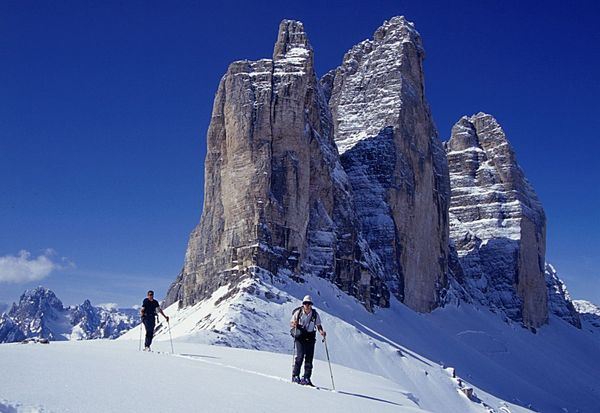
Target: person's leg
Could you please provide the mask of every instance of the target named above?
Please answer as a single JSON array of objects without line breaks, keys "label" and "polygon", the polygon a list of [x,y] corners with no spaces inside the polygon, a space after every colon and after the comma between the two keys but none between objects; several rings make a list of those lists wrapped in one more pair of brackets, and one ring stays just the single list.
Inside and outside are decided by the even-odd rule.
[{"label": "person's leg", "polygon": [[305,351],[304,370],[304,378],[310,379],[312,373],[313,365],[313,361],[315,345],[316,339],[312,339],[305,342],[304,347]]},{"label": "person's leg", "polygon": [[304,342],[300,340],[295,340],[295,357],[292,375],[294,377],[296,377],[300,375],[301,366],[305,355],[304,344]]},{"label": "person's leg", "polygon": [[144,325],[146,330],[145,341],[145,347],[150,347],[152,342],[155,325],[155,321],[154,317],[145,317],[144,320]]}]

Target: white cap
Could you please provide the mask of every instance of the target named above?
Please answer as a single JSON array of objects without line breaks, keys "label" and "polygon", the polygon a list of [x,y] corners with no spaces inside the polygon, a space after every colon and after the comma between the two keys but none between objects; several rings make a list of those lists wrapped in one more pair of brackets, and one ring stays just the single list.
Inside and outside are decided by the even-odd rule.
[{"label": "white cap", "polygon": [[309,296],[311,295],[306,295],[303,299],[302,303],[304,304],[306,302],[310,302],[312,304],[313,302],[311,297]]}]

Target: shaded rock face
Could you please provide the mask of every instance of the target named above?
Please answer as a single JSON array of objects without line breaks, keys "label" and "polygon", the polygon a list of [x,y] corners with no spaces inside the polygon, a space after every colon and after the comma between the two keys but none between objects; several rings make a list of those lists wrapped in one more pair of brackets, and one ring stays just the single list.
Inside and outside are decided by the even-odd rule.
[{"label": "shaded rock face", "polygon": [[27,338],[45,338],[51,340],[73,340],[107,338],[115,339],[138,323],[137,311],[133,310],[127,311],[114,309],[110,310],[92,306],[88,299],[81,305],[64,307],[62,302],[51,290],[40,287],[22,293],[19,303],[14,303],[9,312],[4,314],[0,318],[0,343],[20,341]]},{"label": "shaded rock face", "polygon": [[568,291],[565,285],[559,277],[554,267],[551,264],[545,263],[545,277],[548,294],[548,300],[549,312],[559,317],[578,328],[581,328],[581,322],[579,314],[575,307]]},{"label": "shaded rock face", "polygon": [[372,249],[379,256],[385,267],[386,279],[393,293],[412,309],[424,312],[432,310],[439,302],[439,293],[446,281],[448,249],[448,218],[449,184],[445,153],[437,135],[424,94],[423,63],[424,53],[420,38],[413,25],[402,17],[394,17],[377,29],[372,40],[361,42],[346,53],[342,65],[322,78],[321,83],[332,113],[335,141],[341,155],[342,163],[350,179],[362,230]]},{"label": "shaded rock face", "polygon": [[511,319],[522,322],[527,326],[536,327],[546,322],[548,314],[548,293],[544,276],[545,266],[545,214],[538,198],[516,161],[515,154],[498,122],[490,115],[480,113],[471,117],[464,117],[453,127],[451,137],[446,146],[451,183],[450,224],[450,236],[457,252],[463,276],[462,283],[472,298],[488,306],[504,311]]},{"label": "shaded rock face", "polygon": [[16,323],[6,314],[2,314],[0,317],[0,343],[4,343],[17,342],[24,340],[26,338],[24,334]]},{"label": "shaded rock face", "polygon": [[219,287],[228,284],[233,287],[259,267],[274,275],[283,274],[300,279],[307,273],[327,278],[362,301],[368,309],[373,305],[387,305],[389,295],[381,277],[382,265],[359,232],[348,178],[341,165],[332,135],[332,121],[324,93],[315,76],[312,49],[300,22],[284,20],[280,26],[272,58],[255,61],[240,61],[232,63],[221,81],[215,98],[212,117],[208,132],[205,171],[204,207],[200,223],[191,234],[182,271],[167,293],[166,306],[177,301],[183,306],[192,305],[209,296]]}]

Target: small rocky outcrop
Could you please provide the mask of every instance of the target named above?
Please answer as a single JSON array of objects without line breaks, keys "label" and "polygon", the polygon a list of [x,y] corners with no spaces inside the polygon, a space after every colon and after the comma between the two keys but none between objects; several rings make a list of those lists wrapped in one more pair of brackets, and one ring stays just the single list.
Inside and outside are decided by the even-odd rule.
[{"label": "small rocky outcrop", "polygon": [[573,300],[573,304],[583,324],[585,324],[587,329],[593,332],[600,333],[600,306],[588,301],[584,300]]},{"label": "small rocky outcrop", "polygon": [[557,272],[551,264],[545,263],[545,277],[548,294],[548,300],[549,312],[559,317],[578,328],[581,328],[581,322],[579,314],[576,309],[564,283],[558,276]]}]

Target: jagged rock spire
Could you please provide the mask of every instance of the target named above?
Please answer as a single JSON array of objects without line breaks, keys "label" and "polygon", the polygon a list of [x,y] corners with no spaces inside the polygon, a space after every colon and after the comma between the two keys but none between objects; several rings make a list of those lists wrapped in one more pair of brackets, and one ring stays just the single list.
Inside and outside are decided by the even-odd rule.
[{"label": "jagged rock spire", "polygon": [[281,58],[285,58],[287,54],[296,48],[309,50],[312,51],[312,48],[305,33],[303,23],[299,21],[285,19],[280,23],[277,40],[274,47],[273,56],[273,61]]},{"label": "jagged rock spire", "polygon": [[314,72],[312,50],[301,22],[284,20],[280,25],[272,60],[240,61],[231,64],[221,82],[216,96],[207,139],[206,177],[204,207],[200,223],[191,235],[182,272],[168,292],[167,305],[178,300],[185,307],[210,296],[220,286],[228,285],[233,291],[243,278],[265,271],[273,276],[288,276],[300,278],[311,274],[330,279],[344,290],[360,299],[369,308],[373,305],[387,305],[386,290],[379,277],[381,264],[371,253],[359,234],[347,176],[341,167],[331,133],[331,116]]},{"label": "jagged rock spire", "polygon": [[386,21],[374,34],[373,39],[360,42],[346,53],[340,67],[324,76],[321,82],[326,93],[332,113],[336,144],[342,157],[342,161],[351,181],[362,229],[370,245],[380,257],[386,268],[386,279],[392,290],[405,304],[418,311],[430,311],[439,304],[439,293],[445,284],[448,249],[448,214],[449,182],[445,155],[435,129],[424,93],[423,61],[424,53],[420,37],[412,23],[401,16]]}]

